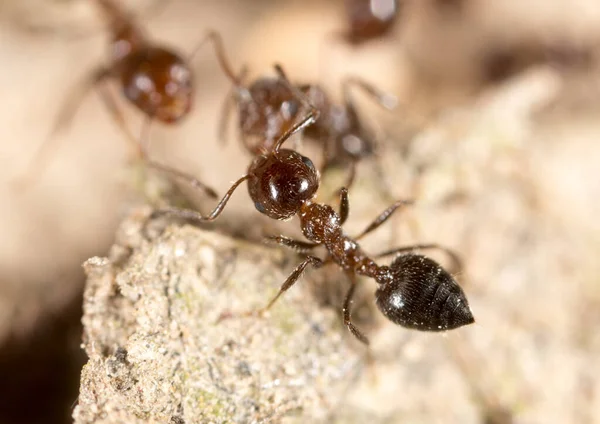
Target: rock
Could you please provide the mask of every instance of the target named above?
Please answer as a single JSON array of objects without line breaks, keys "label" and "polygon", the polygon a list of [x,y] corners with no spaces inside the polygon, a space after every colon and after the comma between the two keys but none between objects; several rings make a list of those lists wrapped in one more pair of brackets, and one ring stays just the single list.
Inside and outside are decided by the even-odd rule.
[{"label": "rock", "polygon": [[261,307],[274,295],[292,267],[283,251],[228,238],[215,233],[188,226],[169,226],[162,234],[145,239],[142,229],[147,216],[138,212],[123,223],[109,258],[92,257],[84,265],[88,278],[84,299],[84,345],[89,361],[82,371],[79,403],[74,412],[75,423],[114,423],[267,422],[291,414],[303,416],[301,421],[323,419],[340,400],[348,385],[348,378],[360,365],[365,348],[353,348],[335,311],[318,307],[301,281],[281,298],[265,317],[235,317],[216,323],[222,313],[244,311]]}]

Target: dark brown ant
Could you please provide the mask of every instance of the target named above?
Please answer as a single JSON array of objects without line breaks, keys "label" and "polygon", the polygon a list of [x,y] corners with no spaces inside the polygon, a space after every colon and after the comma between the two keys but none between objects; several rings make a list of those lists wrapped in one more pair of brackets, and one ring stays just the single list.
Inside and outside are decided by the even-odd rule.
[{"label": "dark brown ant", "polygon": [[[247,180],[249,194],[257,210],[273,219],[285,220],[295,215],[299,216],[301,229],[308,241],[300,241],[281,236],[270,238],[273,242],[307,254],[318,246],[324,246],[329,254],[325,260],[309,254],[293,271],[281,287],[277,295],[263,308],[250,314],[259,316],[272,307],[279,297],[293,285],[309,265],[318,268],[332,261],[342,268],[350,279],[351,285],[346,295],[343,308],[344,323],[356,338],[367,345],[369,340],[351,321],[351,304],[359,275],[373,278],[379,286],[375,294],[377,307],[390,321],[408,328],[424,331],[441,331],[453,329],[474,322],[465,294],[450,274],[434,261],[424,256],[410,252],[420,248],[436,248],[444,250],[457,260],[453,253],[434,244],[396,248],[374,257],[378,257],[404,253],[395,258],[390,266],[380,266],[361,249],[357,241],[383,224],[400,207],[410,202],[398,201],[381,213],[364,231],[354,238],[344,234],[342,227],[349,215],[348,191],[345,187],[340,190],[340,210],[338,215],[330,206],[314,202],[320,181],[318,172],[310,159],[293,150],[282,148],[283,144],[293,135],[318,121],[319,112],[298,92],[297,94],[309,111],[307,116],[288,130],[277,139],[272,149],[254,158],[246,174],[236,181],[209,215],[204,216],[195,211],[175,208],[158,209],[152,214],[152,218],[165,214],[198,222],[211,222],[219,217],[233,193],[240,184]],[[276,66],[282,82],[291,90],[298,91],[287,79],[281,68]],[[189,175],[182,177],[193,183],[195,179]]]},{"label": "dark brown ant", "polygon": [[[174,124],[186,117],[192,108],[194,91],[193,84],[193,73],[189,65],[189,61],[171,49],[154,43],[147,38],[145,34],[128,13],[115,0],[95,0],[107,21],[111,38],[110,45],[110,63],[93,71],[84,84],[65,105],[50,136],[55,136],[72,118],[84,95],[93,87],[97,88],[105,105],[116,122],[126,135],[137,155],[147,160],[147,147],[139,143],[129,130],[115,99],[105,83],[112,79],[117,80],[125,98],[145,115],[147,127],[153,119],[166,124]],[[30,181],[35,172],[39,173],[53,146],[47,142],[41,147],[23,181]],[[197,180],[195,185],[216,198],[216,192]],[[157,163],[152,162],[153,167],[173,172],[177,172]],[[204,39],[194,51],[190,57],[195,54]]]},{"label": "dark brown ant", "polygon": [[350,188],[354,180],[357,164],[361,159],[375,155],[376,143],[374,135],[366,127],[360,118],[351,95],[352,89],[357,88],[370,96],[381,106],[389,110],[396,108],[397,102],[395,97],[376,88],[371,84],[357,77],[347,77],[342,82],[343,103],[339,104],[332,102],[326,91],[318,84],[298,84],[293,91],[281,78],[261,77],[248,86],[243,85],[243,78],[246,73],[245,68],[238,76],[234,72],[226,57],[221,37],[214,30],[208,34],[214,45],[221,68],[233,84],[233,92],[227,98],[221,121],[220,137],[223,141],[232,101],[236,102],[238,113],[238,127],[243,145],[254,156],[270,151],[278,138],[296,122],[298,117],[306,113],[298,96],[298,90],[308,98],[308,102],[319,111],[319,116],[314,124],[306,128],[304,135],[320,143],[323,147],[324,157],[321,167],[321,172],[337,165],[349,165],[349,174],[344,186]]},{"label": "dark brown ant", "polygon": [[359,45],[371,40],[378,39],[390,33],[393,29],[399,14],[399,0],[344,0],[345,10],[348,27],[342,34],[342,38],[349,43],[353,45]]}]

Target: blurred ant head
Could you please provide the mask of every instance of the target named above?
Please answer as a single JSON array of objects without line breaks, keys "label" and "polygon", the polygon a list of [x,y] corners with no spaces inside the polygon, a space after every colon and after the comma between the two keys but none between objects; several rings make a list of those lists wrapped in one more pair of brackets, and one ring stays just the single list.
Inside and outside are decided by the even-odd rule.
[{"label": "blurred ant head", "polygon": [[280,149],[265,155],[260,155],[254,160],[249,169],[248,190],[257,210],[271,218],[281,220],[287,219],[298,213],[302,205],[314,198],[319,187],[319,175],[311,160],[295,151],[287,149]]},{"label": "blurred ant head", "polygon": [[193,100],[193,75],[185,60],[169,50],[158,47],[147,47],[126,56],[119,66],[121,79],[125,96],[146,114],[164,123],[175,123],[188,114],[191,109]]}]

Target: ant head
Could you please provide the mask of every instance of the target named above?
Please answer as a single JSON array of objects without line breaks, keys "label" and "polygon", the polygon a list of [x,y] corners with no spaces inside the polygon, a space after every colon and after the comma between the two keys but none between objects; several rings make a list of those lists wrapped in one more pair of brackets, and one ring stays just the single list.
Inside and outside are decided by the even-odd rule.
[{"label": "ant head", "polygon": [[397,257],[387,270],[388,274],[377,280],[381,284],[376,293],[376,303],[381,312],[391,321],[404,327],[424,331],[444,331],[460,327],[474,322],[465,294],[450,274],[434,261],[424,256],[415,254],[405,254]]},{"label": "ant head", "polygon": [[129,55],[121,68],[121,75],[125,96],[149,116],[165,123],[173,123],[183,118],[191,110],[193,94],[193,84],[192,73],[184,60],[173,52],[159,47],[147,47]]},{"label": "ant head", "polygon": [[310,159],[292,150],[281,149],[265,155],[258,156],[251,165],[248,172],[250,176],[248,183],[249,194],[253,201],[257,210],[271,218],[281,220],[290,218],[298,212],[303,204],[314,197],[319,186],[319,175]]}]

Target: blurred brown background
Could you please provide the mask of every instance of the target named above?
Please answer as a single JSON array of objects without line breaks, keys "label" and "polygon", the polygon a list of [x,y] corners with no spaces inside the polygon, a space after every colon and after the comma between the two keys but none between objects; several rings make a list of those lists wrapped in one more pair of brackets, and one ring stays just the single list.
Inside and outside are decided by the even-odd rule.
[{"label": "blurred brown background", "polygon": [[[401,19],[391,37],[354,49],[343,44],[324,44],[325,35],[344,26],[341,1],[173,0],[154,5],[147,1],[125,1],[154,39],[190,52],[209,27],[221,31],[234,67],[247,62],[254,76],[269,72],[272,62],[281,62],[294,80],[320,81],[337,94],[340,75],[356,74],[399,96],[401,106],[395,114],[382,114],[376,125],[384,127],[394,155],[385,158],[395,196],[451,206],[419,209],[421,224],[418,239],[449,244],[464,254],[469,279],[468,292],[478,324],[464,342],[473,356],[464,362],[480,367],[476,371],[457,364],[466,385],[472,384],[475,401],[509,410],[517,423],[600,422],[599,366],[600,340],[598,335],[600,210],[600,119],[600,4],[595,0],[402,0]],[[67,92],[106,58],[106,35],[92,0],[5,0],[0,3],[0,119],[0,226],[0,422],[67,422],[77,395],[79,369],[84,360],[78,350],[80,299],[84,278],[80,265],[88,256],[105,254],[120,218],[141,198],[131,187],[126,144],[94,92],[87,96],[69,129],[62,135],[60,148],[38,185],[25,193],[12,191],[8,181],[21,173],[50,129]],[[193,173],[222,191],[244,171],[249,159],[232,139],[224,149],[216,143],[216,130],[220,105],[229,86],[208,47],[196,56],[197,94],[194,113],[177,128],[153,127],[153,156]],[[353,225],[361,228],[379,209],[361,198],[360,186],[351,198]],[[253,223],[256,216],[244,193],[232,199],[231,214]],[[440,409],[419,422],[460,422]],[[136,133],[141,124],[139,113],[126,106],[127,119]],[[485,411],[473,420],[485,420]]]}]

